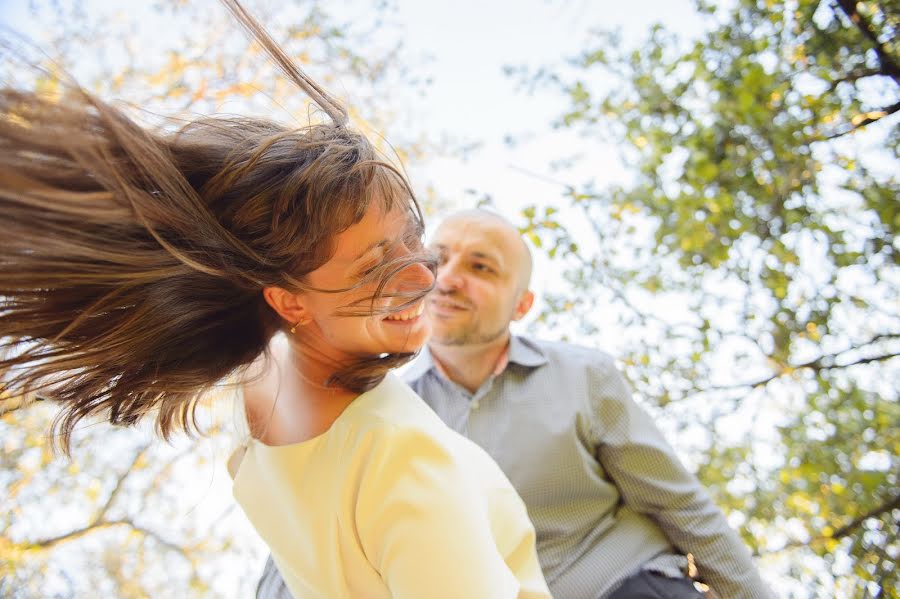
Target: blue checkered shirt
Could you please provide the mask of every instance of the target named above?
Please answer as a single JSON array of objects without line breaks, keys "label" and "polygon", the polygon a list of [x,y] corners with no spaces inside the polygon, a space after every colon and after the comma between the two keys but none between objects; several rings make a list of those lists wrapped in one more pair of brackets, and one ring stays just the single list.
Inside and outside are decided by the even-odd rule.
[{"label": "blue checkered shirt", "polygon": [[684,554],[693,553],[701,577],[724,598],[767,598],[773,596],[762,582],[748,551],[694,476],[686,470],[649,416],[631,398],[630,390],[609,355],[592,349],[513,336],[510,341],[508,366],[500,375],[488,378],[474,394],[440,375],[426,349],[404,377],[449,426],[476,442],[496,460],[524,500],[537,533],[537,551],[553,596],[558,599],[585,599],[602,597],[640,568],[677,576],[684,569]]}]

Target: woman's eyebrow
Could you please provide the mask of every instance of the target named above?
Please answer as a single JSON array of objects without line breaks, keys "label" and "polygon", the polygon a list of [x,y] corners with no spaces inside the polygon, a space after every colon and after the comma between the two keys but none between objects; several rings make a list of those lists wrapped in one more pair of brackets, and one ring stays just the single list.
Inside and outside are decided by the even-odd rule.
[{"label": "woman's eyebrow", "polygon": [[386,239],[381,239],[383,240],[373,242],[368,246],[359,254],[351,260],[351,263],[355,263],[364,257],[377,248],[386,246],[390,244],[390,240]]}]

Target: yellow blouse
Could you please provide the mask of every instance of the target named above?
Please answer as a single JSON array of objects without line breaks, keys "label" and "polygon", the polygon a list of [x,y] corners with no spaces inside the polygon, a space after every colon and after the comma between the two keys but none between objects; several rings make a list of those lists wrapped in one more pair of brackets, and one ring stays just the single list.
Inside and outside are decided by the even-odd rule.
[{"label": "yellow blouse", "polygon": [[273,447],[252,440],[237,450],[230,461],[235,497],[269,548],[290,592],[297,598],[497,599],[506,598],[533,599],[550,597],[536,557],[534,531],[522,502],[501,470],[480,447],[449,429],[413,391],[395,375],[390,374],[378,386],[355,399],[325,433],[302,443]]}]

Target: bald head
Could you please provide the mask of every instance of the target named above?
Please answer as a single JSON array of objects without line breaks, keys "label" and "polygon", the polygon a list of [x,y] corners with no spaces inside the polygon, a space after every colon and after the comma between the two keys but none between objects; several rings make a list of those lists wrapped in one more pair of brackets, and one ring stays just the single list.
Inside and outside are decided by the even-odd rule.
[{"label": "bald head", "polygon": [[509,263],[509,268],[516,273],[519,290],[525,290],[529,288],[533,265],[531,252],[518,230],[509,220],[499,214],[483,209],[470,209],[453,213],[443,219],[435,234],[436,238],[441,236],[441,231],[451,225],[454,232],[460,230],[465,231],[467,224],[479,229],[489,229],[493,234],[493,238],[500,244],[496,249],[501,252]]},{"label": "bald head", "polygon": [[468,346],[501,343],[508,338],[510,322],[524,318],[533,304],[534,294],[528,289],[532,268],[531,253],[518,231],[510,222],[498,214],[483,210],[469,210],[455,213],[443,220],[431,239],[430,245],[439,255],[435,289],[428,304],[427,310],[431,320],[433,333],[430,344],[445,346]]}]

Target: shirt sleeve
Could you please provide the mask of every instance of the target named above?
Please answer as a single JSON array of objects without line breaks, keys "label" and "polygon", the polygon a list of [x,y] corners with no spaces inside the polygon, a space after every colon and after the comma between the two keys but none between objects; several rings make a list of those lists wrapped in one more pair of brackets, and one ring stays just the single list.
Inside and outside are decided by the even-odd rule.
[{"label": "shirt sleeve", "polygon": [[720,596],[737,599],[767,599],[775,597],[763,582],[748,550],[696,478],[687,471],[648,414],[633,401],[629,388],[610,359],[592,366],[589,383],[592,394],[592,437],[598,460],[618,489],[625,505],[655,521],[673,546],[684,554],[693,553],[700,577]]},{"label": "shirt sleeve", "polygon": [[488,510],[483,498],[469,481],[462,466],[448,450],[423,431],[394,429],[372,442],[359,486],[357,500],[357,529],[362,546],[370,562],[380,574],[395,599],[444,598],[516,598],[519,593],[519,583],[499,552],[491,531]]}]

